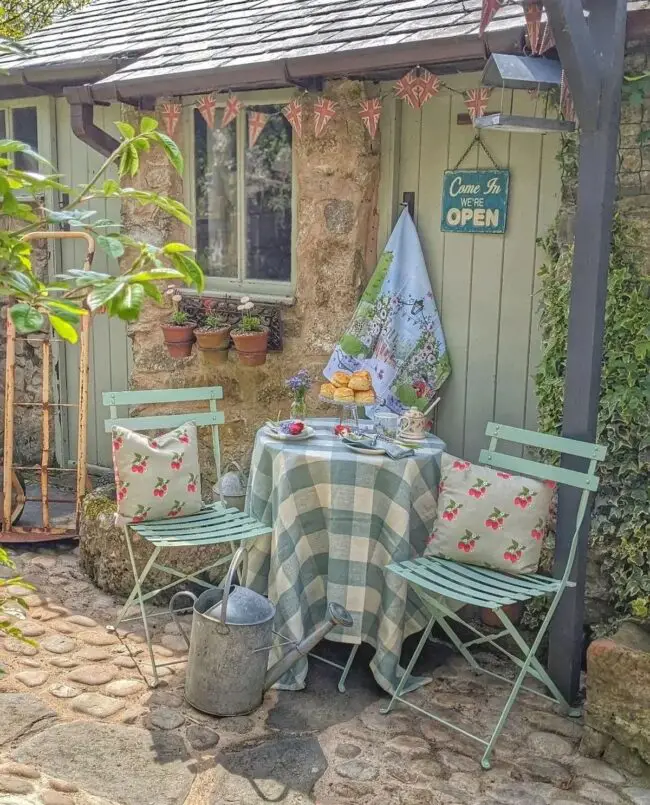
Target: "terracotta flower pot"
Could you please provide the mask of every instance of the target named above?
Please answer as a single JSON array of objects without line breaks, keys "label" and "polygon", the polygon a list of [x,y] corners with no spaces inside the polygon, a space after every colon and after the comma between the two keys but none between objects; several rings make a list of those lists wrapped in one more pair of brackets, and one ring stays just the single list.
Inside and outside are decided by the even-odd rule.
[{"label": "terracotta flower pot", "polygon": [[230,326],[226,326],[217,330],[208,328],[197,328],[194,332],[197,340],[198,348],[203,351],[211,363],[218,364],[223,364],[228,362],[228,351],[230,343]]},{"label": "terracotta flower pot", "polygon": [[237,330],[233,330],[231,334],[238,356],[240,364],[247,366],[256,366],[264,364],[266,360],[269,333],[268,328],[263,328],[262,330],[253,332],[245,332]]},{"label": "terracotta flower pot", "polygon": [[[503,628],[503,624],[495,613],[491,610],[485,608],[481,608],[480,613],[481,620],[484,625],[495,628]],[[518,624],[523,611],[523,603],[503,605],[503,610],[506,616],[510,619],[513,624]]]},{"label": "terracotta flower pot", "polygon": [[161,325],[165,341],[169,354],[173,358],[189,357],[192,351],[192,347],[194,340],[194,329],[196,325],[193,323],[188,323],[184,325],[176,325],[168,323]]}]

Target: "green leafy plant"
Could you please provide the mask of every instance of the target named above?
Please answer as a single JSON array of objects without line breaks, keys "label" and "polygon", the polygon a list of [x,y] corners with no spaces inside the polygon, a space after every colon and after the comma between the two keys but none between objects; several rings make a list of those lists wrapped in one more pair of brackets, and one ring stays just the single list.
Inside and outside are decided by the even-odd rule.
[{"label": "green leafy plant", "polygon": [[87,4],[90,0],[39,0],[35,3],[31,0],[5,0],[0,6],[0,36],[6,36],[12,38],[18,38],[40,29],[51,23],[54,17],[67,13]]},{"label": "green leafy plant", "polygon": [[[633,107],[642,107],[649,96],[650,98],[650,72],[646,72],[636,75],[625,75],[622,90],[623,100]],[[639,140],[642,145],[650,142],[650,129],[643,128],[639,135]]]},{"label": "green leafy plant", "polygon": [[241,318],[237,330],[244,333],[260,332],[264,329],[262,325],[260,317],[251,313],[254,308],[254,305],[248,297],[241,297],[241,303],[237,308],[241,313]]},{"label": "green leafy plant", "polygon": [[223,328],[227,326],[227,322],[225,318],[221,315],[217,313],[210,311],[206,316],[202,325],[202,327],[212,330],[218,330]]},{"label": "green leafy plant", "polygon": [[188,313],[182,310],[176,310],[172,312],[170,317],[170,321],[173,325],[180,326],[186,326],[189,322],[189,317]]},{"label": "green leafy plant", "polygon": [[[162,148],[173,167],[182,174],[183,158],[175,142],[159,130],[157,120],[144,116],[137,130],[127,122],[115,123],[123,137],[120,144],[85,185],[76,189],[64,184],[48,162],[24,143],[14,140],[0,140],[0,296],[10,299],[9,315],[20,334],[40,331],[49,323],[60,337],[74,343],[77,339],[77,327],[82,317],[100,311],[127,321],[137,320],[146,297],[160,303],[163,298],[158,285],[160,280],[174,280],[203,291],[204,278],[190,247],[182,243],[169,243],[161,247],[135,239],[118,231],[119,225],[109,220],[96,218],[96,212],[84,208],[89,202],[113,198],[141,205],[153,205],[187,225],[191,223],[189,212],[180,202],[162,195],[128,186],[128,180],[137,174],[140,164],[140,155],[154,147]],[[80,269],[71,269],[57,276],[53,282],[42,282],[33,270],[31,245],[23,239],[26,234],[49,226],[63,225],[92,235],[100,247],[112,258],[119,259],[129,248],[130,266],[118,275]],[[58,191],[72,199],[61,209],[52,210],[29,201],[48,191]],[[19,152],[42,164],[47,172],[25,171],[15,167],[14,158]],[[104,177],[112,166],[116,166],[120,182]]]},{"label": "green leafy plant", "polygon": [[[607,446],[608,456],[599,469],[601,484],[595,500],[591,526],[591,548],[600,558],[602,575],[608,579],[612,605],[619,616],[648,617],[650,609],[650,418],[650,311],[649,277],[643,275],[639,233],[629,218],[617,213],[614,221],[610,257],[601,392],[597,436],[597,441]],[[561,425],[566,361],[570,281],[573,247],[561,234],[556,222],[542,242],[548,258],[541,270],[541,314],[542,358],[536,378],[540,431],[558,433]],[[577,146],[575,137],[567,136],[564,140],[559,156],[563,175],[563,198],[565,209],[570,209],[575,196]]]},{"label": "green leafy plant", "polygon": [[[10,616],[16,611],[22,611],[27,609],[27,603],[21,598],[7,591],[10,586],[19,585],[26,589],[33,589],[32,585],[25,582],[17,576],[6,579],[0,578],[0,632],[7,636],[16,638],[33,645],[33,641],[24,638],[19,628],[15,626]],[[14,570],[15,565],[4,548],[0,547],[0,565]]]}]

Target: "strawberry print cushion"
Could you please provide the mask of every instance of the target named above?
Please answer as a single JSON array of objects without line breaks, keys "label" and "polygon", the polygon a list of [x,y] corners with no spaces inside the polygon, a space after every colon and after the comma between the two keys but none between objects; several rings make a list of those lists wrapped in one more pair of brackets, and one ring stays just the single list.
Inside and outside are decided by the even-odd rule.
[{"label": "strawberry print cushion", "polygon": [[441,480],[439,488],[438,515],[424,555],[445,557],[462,563],[479,565],[501,571],[518,574],[533,573],[537,570],[555,485],[549,481],[543,482],[470,463],[445,453],[441,460]]},{"label": "strawberry print cushion", "polygon": [[142,522],[193,514],[202,508],[196,425],[187,423],[178,428],[163,435],[149,438],[144,434],[116,426],[112,433],[112,447],[118,507],[117,520],[122,524]]}]

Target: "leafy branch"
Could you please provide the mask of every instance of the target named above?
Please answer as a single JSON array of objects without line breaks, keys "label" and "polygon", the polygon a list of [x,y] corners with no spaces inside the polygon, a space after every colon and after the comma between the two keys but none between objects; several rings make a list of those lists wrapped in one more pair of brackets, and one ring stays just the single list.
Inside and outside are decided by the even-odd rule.
[{"label": "leafy branch", "polygon": [[[25,144],[16,140],[0,140],[0,226],[4,217],[9,223],[0,232],[0,295],[11,299],[10,315],[18,332],[24,334],[42,330],[48,321],[60,337],[72,342],[77,341],[77,328],[82,316],[101,311],[129,322],[137,320],[146,297],[161,303],[163,297],[157,284],[161,281],[181,282],[203,291],[204,277],[191,248],[183,243],[169,243],[161,247],[137,240],[119,232],[119,224],[106,219],[96,219],[96,212],[83,208],[90,202],[102,199],[117,199],[141,205],[153,205],[188,226],[191,222],[190,214],[183,204],[171,198],[152,192],[122,185],[139,172],[141,155],[155,146],[162,148],[174,169],[182,175],[183,157],[175,142],[158,129],[158,122],[150,117],[142,117],[138,130],[126,122],[115,123],[123,137],[120,144],[88,182],[80,188],[72,188],[63,183],[48,161]],[[34,272],[32,264],[32,246],[23,238],[31,232],[61,224],[91,234],[98,244],[111,258],[120,259],[129,248],[130,266],[118,276],[89,270],[71,269],[57,276],[53,282],[45,283]],[[62,209],[52,210],[34,201],[48,191],[66,194],[72,199]],[[14,167],[14,158],[19,152],[51,172],[25,171]],[[117,170],[119,181],[103,178],[113,165]],[[16,221],[23,225],[16,229]]]}]

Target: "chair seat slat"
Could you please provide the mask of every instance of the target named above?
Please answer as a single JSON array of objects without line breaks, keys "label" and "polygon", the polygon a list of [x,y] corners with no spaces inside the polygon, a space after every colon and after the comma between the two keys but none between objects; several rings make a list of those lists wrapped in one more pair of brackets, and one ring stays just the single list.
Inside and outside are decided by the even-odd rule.
[{"label": "chair seat slat", "polygon": [[439,591],[446,590],[443,594],[453,598],[460,594],[472,596],[475,600],[480,602],[482,606],[510,604],[516,601],[506,594],[495,591],[487,591],[475,589],[464,583],[455,582],[438,572],[439,561],[433,559],[425,566],[419,563],[411,562],[406,563],[409,568],[435,584]]},{"label": "chair seat slat", "polygon": [[[551,592],[557,590],[558,584],[556,580],[532,574],[528,575],[514,576],[489,569],[477,566],[455,562],[436,557],[438,562],[453,565],[455,572],[484,582],[499,589],[520,593],[526,595],[539,595],[540,589]],[[427,557],[420,557],[416,562],[426,561]]]},{"label": "chair seat slat", "polygon": [[[490,600],[488,603],[485,599],[475,596],[471,591],[451,586],[444,579],[440,579],[434,573],[428,573],[421,568],[410,562],[405,562],[400,564],[387,566],[387,570],[394,572],[413,584],[431,592],[459,601],[481,607],[496,608],[504,602]],[[513,603],[515,601],[507,601]]]},{"label": "chair seat slat", "polygon": [[482,595],[493,596],[505,595],[521,602],[528,600],[537,593],[533,588],[524,592],[521,588],[515,588],[508,586],[507,582],[499,584],[493,579],[483,578],[479,575],[463,572],[468,566],[457,563],[440,561],[435,566],[436,573],[462,586],[466,585],[473,591]]},{"label": "chair seat slat", "polygon": [[[201,528],[194,529],[183,527],[180,523],[178,528],[161,530],[151,529],[144,531],[137,531],[141,536],[147,539],[154,538],[164,539],[176,537],[191,537],[195,535],[208,534],[215,536],[227,535],[228,534],[236,535],[245,531],[251,527],[261,525],[258,521],[250,519],[231,522],[222,522],[217,525],[208,525]],[[268,531],[272,530],[267,527]]]},{"label": "chair seat slat", "polygon": [[216,537],[209,534],[197,535],[193,537],[181,536],[177,538],[163,537],[165,538],[147,538],[148,541],[159,547],[171,547],[194,546],[223,544],[233,542],[239,542],[262,536],[269,533],[269,528],[261,526],[256,528],[252,527],[238,534],[227,534]]},{"label": "chair seat slat", "polygon": [[253,519],[235,509],[236,514],[219,513],[214,511],[207,512],[203,514],[192,515],[155,521],[147,521],[131,526],[139,533],[153,532],[160,533],[169,530],[176,530],[181,526],[190,529],[195,530],[213,525],[218,525],[222,523],[234,523],[239,520]]}]

